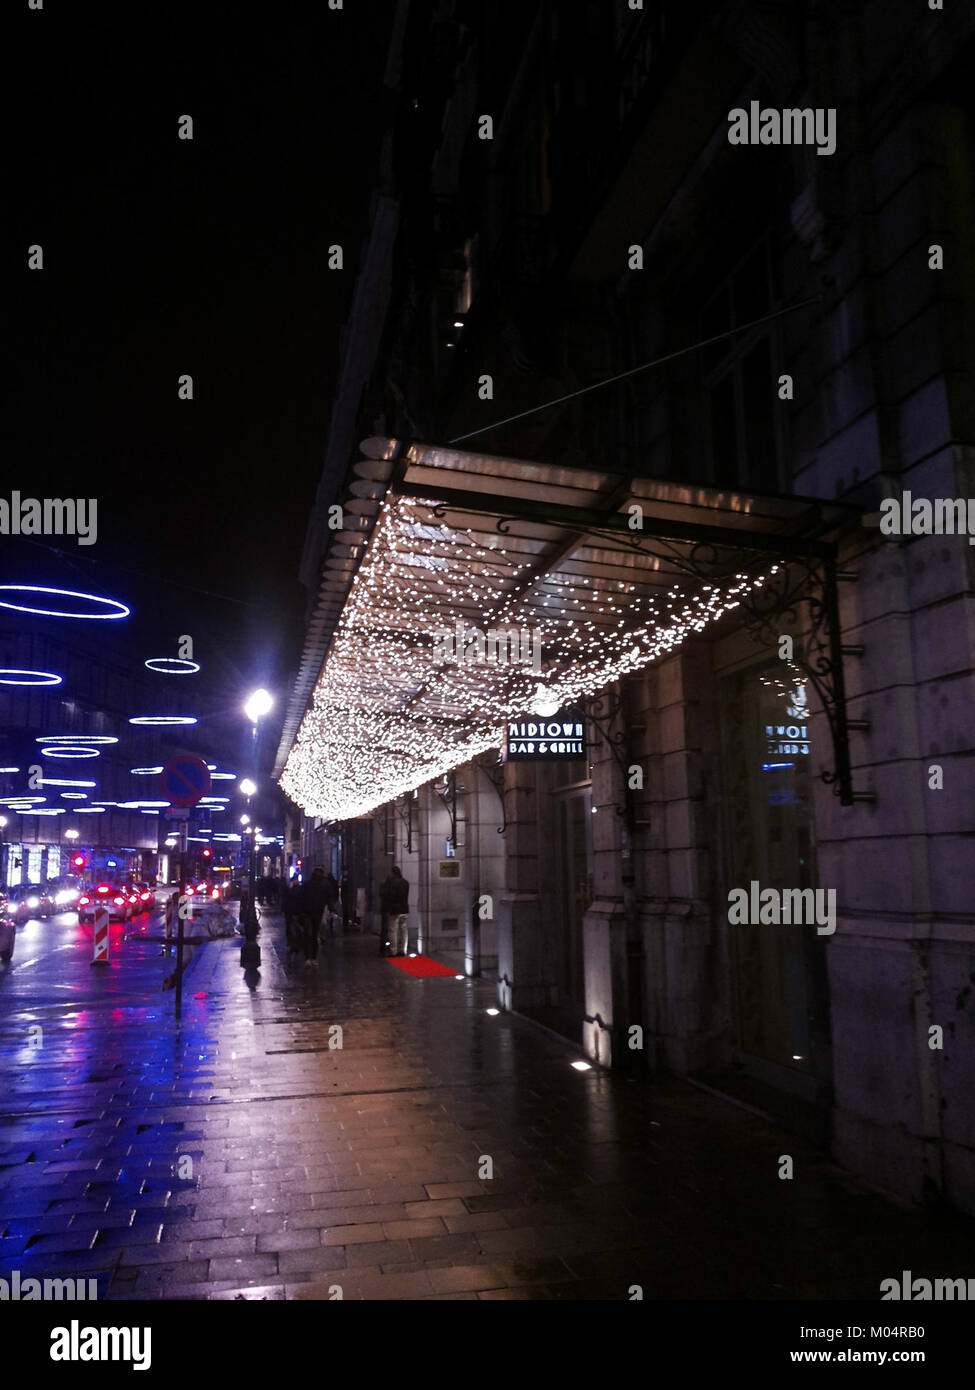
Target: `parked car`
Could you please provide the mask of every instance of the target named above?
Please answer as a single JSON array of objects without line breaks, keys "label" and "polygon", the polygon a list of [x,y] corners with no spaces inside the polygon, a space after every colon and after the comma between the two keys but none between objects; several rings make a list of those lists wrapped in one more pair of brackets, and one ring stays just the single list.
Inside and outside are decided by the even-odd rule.
[{"label": "parked car", "polygon": [[15,941],[17,924],[15,917],[11,911],[9,897],[0,889],[0,962],[9,963],[12,957]]},{"label": "parked car", "polygon": [[78,899],[78,915],[80,923],[94,922],[96,909],[102,906],[107,907],[109,914],[109,920],[124,922],[129,920],[134,913],[134,905],[137,898],[122,885],[103,881],[85,886]]}]

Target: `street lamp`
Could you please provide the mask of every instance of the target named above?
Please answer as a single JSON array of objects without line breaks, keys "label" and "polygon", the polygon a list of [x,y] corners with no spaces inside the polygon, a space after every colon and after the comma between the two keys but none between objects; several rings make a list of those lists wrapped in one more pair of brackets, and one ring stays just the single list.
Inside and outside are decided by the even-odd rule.
[{"label": "street lamp", "polygon": [[79,831],[75,829],[69,829],[64,832],[67,839],[74,841],[79,838]]},{"label": "street lamp", "polygon": [[273,700],[270,694],[264,689],[258,689],[249,698],[244,707],[245,713],[252,723],[256,725],[260,719],[269,712],[273,705]]},{"label": "street lamp", "polygon": [[[248,893],[246,909],[243,922],[245,940],[241,950],[241,965],[245,967],[256,967],[260,965],[261,957],[257,939],[259,924],[256,909],[256,836],[252,834],[249,848]],[[253,692],[244,704],[244,713],[252,724],[252,756],[257,767],[259,728],[260,721],[273,707],[273,699],[269,692],[262,688]],[[246,835],[250,822],[251,798],[257,793],[257,786],[251,778],[244,778],[238,784],[240,790],[247,798],[247,821],[242,821]]]}]

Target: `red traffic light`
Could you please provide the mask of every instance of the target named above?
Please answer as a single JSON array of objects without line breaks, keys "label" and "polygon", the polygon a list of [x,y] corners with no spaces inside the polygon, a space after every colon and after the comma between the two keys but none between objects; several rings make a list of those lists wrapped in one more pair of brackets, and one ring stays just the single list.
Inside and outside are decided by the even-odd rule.
[{"label": "red traffic light", "polygon": [[71,863],[73,868],[81,870],[85,868],[87,864],[87,859],[85,855],[80,853],[73,856]]}]

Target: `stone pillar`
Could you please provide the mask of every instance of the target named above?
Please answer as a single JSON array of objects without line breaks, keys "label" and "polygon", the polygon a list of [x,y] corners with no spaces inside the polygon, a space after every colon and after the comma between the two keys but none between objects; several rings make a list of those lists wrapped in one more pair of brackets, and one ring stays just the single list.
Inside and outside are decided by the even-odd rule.
[{"label": "stone pillar", "polygon": [[468,815],[467,832],[469,847],[468,915],[466,923],[465,970],[467,974],[496,978],[498,969],[498,937],[500,902],[505,890],[505,840],[498,832],[501,809],[497,792],[487,776],[475,763],[464,768],[468,794]]},{"label": "stone pillar", "polygon": [[[593,724],[588,727],[592,785],[593,899],[582,921],[585,977],[585,1016],[582,1029],[583,1048],[588,1056],[603,1066],[621,1065],[626,1059],[624,1055],[626,1028],[630,1020],[629,916],[624,899],[623,872],[633,861],[621,858],[624,845],[626,792],[622,770],[604,735]],[[625,711],[621,708],[606,726],[610,738],[621,731],[626,739]],[[606,706],[617,697],[615,692],[603,702]]]},{"label": "stone pillar", "polygon": [[505,765],[505,797],[507,824],[505,836],[505,889],[500,901],[498,948],[498,997],[504,1009],[538,1008],[547,1005],[552,997],[551,963],[544,952],[541,925],[539,842],[539,806],[537,764],[510,762]]}]

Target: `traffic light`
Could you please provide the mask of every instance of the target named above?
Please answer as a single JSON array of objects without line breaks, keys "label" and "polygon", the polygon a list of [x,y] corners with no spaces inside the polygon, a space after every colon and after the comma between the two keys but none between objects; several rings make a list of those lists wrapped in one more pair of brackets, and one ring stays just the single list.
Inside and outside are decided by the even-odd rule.
[{"label": "traffic light", "polygon": [[87,866],[87,859],[85,855],[81,853],[73,855],[71,862],[74,869],[81,871]]},{"label": "traffic light", "polygon": [[210,859],[212,856],[212,852],[210,848],[205,848],[202,852],[202,857],[205,859]]}]

